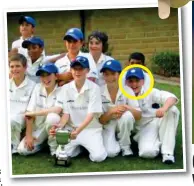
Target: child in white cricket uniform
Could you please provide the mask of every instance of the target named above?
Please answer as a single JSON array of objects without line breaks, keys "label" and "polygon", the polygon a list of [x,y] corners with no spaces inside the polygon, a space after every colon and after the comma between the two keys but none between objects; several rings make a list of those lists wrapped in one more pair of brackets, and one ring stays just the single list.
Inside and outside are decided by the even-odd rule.
[{"label": "child in white cricket uniform", "polygon": [[9,61],[10,75],[11,73],[12,77],[10,80],[9,88],[10,96],[10,115],[11,131],[11,135],[12,153],[17,153],[17,149],[20,142],[21,132],[23,128],[24,130],[25,124],[24,112],[25,112],[31,96],[32,90],[34,89],[35,83],[28,78],[25,74],[27,66],[27,59],[21,54],[14,54],[16,55],[12,55]]},{"label": "child in white cricket uniform", "polygon": [[28,54],[27,49],[23,48],[22,45],[23,41],[24,41],[32,37],[33,37],[35,31],[36,23],[35,19],[29,16],[21,16],[18,21],[18,22],[20,26],[19,28],[21,36],[18,40],[15,40],[12,44],[12,50],[17,50],[18,53],[22,54],[26,57],[28,57]]},{"label": "child in white cricket uniform", "polygon": [[[71,141],[65,146],[66,152],[68,156],[73,157],[77,156],[80,152],[80,147],[82,146],[86,148],[89,152],[89,156],[91,161],[98,162],[105,160],[107,154],[103,144],[102,131],[102,127],[98,120],[99,117],[102,112],[102,105],[100,93],[100,88],[94,83],[86,78],[89,70],[89,63],[87,58],[81,56],[77,56],[75,60],[71,62],[71,70],[74,80],[67,84],[62,87],[61,95],[58,98],[56,106],[64,113],[61,120],[57,127],[64,128],[62,127],[73,126],[74,129],[71,133]],[[50,131],[50,135],[55,135],[55,126]],[[58,153],[61,147],[59,146],[56,152],[56,156],[58,156]]]},{"label": "child in white cricket uniform", "polygon": [[[109,157],[115,157],[120,151],[121,148],[122,152],[122,156],[128,156],[133,154],[133,153],[130,147],[131,143],[130,137],[131,135],[131,131],[133,130],[135,121],[141,118],[141,112],[137,100],[131,100],[127,98],[123,95],[119,89],[118,82],[119,76],[122,70],[120,62],[116,60],[107,60],[104,64],[100,72],[103,73],[103,76],[106,83],[105,85],[101,87],[101,92],[103,109],[103,113],[100,118],[100,121],[103,125],[103,138],[105,147],[107,151]],[[129,87],[130,95],[134,95],[133,91]],[[117,132],[118,143],[116,139],[116,134]]]},{"label": "child in white cricket uniform", "polygon": [[[161,149],[162,157],[162,161],[167,164],[175,162],[174,156],[175,140],[176,132],[178,124],[179,116],[179,111],[175,105],[178,101],[178,98],[173,94],[169,92],[165,91],[161,91],[154,88],[148,96],[143,99],[139,99],[139,104],[142,110],[142,119],[137,122],[138,131],[134,139],[138,142],[139,154],[140,157],[149,158],[153,158],[157,156]],[[128,85],[132,88],[136,96],[142,95],[145,93],[144,84],[144,74],[142,69],[138,68],[132,68],[127,72],[126,77],[126,81],[128,81]],[[151,105],[155,103],[163,105],[158,109],[153,109]]]},{"label": "child in white cricket uniform", "polygon": [[88,57],[89,61],[91,60],[91,61],[93,60],[95,65],[96,65],[97,70],[98,74],[98,76],[95,81],[99,86],[101,86],[105,84],[105,82],[102,73],[100,73],[100,69],[101,70],[104,63],[109,60],[113,60],[113,58],[105,54],[108,50],[108,37],[106,33],[98,31],[93,31],[88,37],[88,43],[89,53],[87,57]]},{"label": "child in white cricket uniform", "polygon": [[[75,59],[77,55],[78,56],[81,56],[88,57],[88,54],[86,53],[81,52],[80,50],[83,44],[83,35],[82,31],[78,28],[70,28],[66,33],[63,39],[64,41],[65,47],[66,47],[68,52],[67,53],[64,57],[60,59],[55,62],[56,66],[59,68],[59,72],[58,79],[64,82],[62,84],[67,83],[74,79],[73,78],[70,71],[70,67],[71,61]],[[90,70],[90,71],[87,76],[89,78],[93,80],[97,78],[97,71],[96,66],[93,60],[89,60]]]},{"label": "child in white cricket uniform", "polygon": [[56,98],[60,90],[60,89],[57,84],[56,79],[57,79],[56,74],[58,71],[57,67],[52,63],[48,63],[43,65],[38,69],[37,74],[35,75],[40,76],[41,83],[37,84],[33,92],[25,114],[26,122],[26,135],[22,140],[18,147],[18,153],[22,155],[26,155],[33,154],[40,150],[42,146],[42,143],[47,139],[48,135],[47,131],[46,129],[47,125],[51,125],[51,123],[57,123],[60,121],[60,117],[57,114],[53,113],[53,106],[54,106],[56,102]]}]

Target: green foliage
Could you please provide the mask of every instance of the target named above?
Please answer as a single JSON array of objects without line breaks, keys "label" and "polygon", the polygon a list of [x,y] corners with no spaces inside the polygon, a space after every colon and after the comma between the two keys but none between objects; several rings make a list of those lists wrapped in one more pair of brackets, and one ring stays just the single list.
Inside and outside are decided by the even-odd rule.
[{"label": "green foliage", "polygon": [[169,51],[165,51],[163,52],[159,52],[153,55],[151,59],[153,66],[156,71],[155,73],[158,73],[162,75],[169,76],[180,76],[180,63],[179,54],[175,52]]}]

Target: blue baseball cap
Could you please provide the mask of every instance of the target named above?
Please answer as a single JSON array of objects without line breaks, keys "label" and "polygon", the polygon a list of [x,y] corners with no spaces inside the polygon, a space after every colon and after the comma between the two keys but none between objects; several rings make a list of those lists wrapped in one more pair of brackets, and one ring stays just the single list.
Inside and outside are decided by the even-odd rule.
[{"label": "blue baseball cap", "polygon": [[142,69],[140,68],[132,68],[128,70],[125,78],[126,80],[132,77],[135,77],[139,79],[144,79],[144,74]]},{"label": "blue baseball cap", "polygon": [[71,68],[72,68],[76,66],[77,65],[79,65],[83,67],[84,68],[89,68],[87,69],[91,68],[89,66],[89,62],[87,58],[82,56],[78,56],[72,61],[71,62],[71,66],[70,64]]},{"label": "blue baseball cap", "polygon": [[83,40],[84,36],[83,38],[83,34],[82,31],[78,28],[72,28],[68,30],[65,35],[63,39],[64,40],[69,40],[67,39],[72,38],[76,40]]},{"label": "blue baseball cap", "polygon": [[102,67],[102,70],[101,68],[100,72],[104,72],[106,69],[112,71],[117,72],[121,72],[122,71],[122,67],[120,62],[116,60],[109,60],[107,61],[106,61]]},{"label": "blue baseball cap", "polygon": [[54,74],[58,73],[58,69],[56,65],[53,63],[49,62],[40,66],[36,73],[36,76],[41,76],[41,74],[45,72],[50,74],[54,73]]},{"label": "blue baseball cap", "polygon": [[29,45],[33,44],[34,45],[38,45],[42,47],[44,47],[44,42],[41,38],[37,37],[33,36],[35,37],[32,37],[27,40],[23,41],[22,46],[24,48],[28,48]]},{"label": "blue baseball cap", "polygon": [[31,24],[34,28],[36,26],[36,22],[35,19],[31,18],[33,17],[27,16],[21,16],[18,21],[20,25],[21,24],[24,22],[24,21],[28,23],[29,24]]}]

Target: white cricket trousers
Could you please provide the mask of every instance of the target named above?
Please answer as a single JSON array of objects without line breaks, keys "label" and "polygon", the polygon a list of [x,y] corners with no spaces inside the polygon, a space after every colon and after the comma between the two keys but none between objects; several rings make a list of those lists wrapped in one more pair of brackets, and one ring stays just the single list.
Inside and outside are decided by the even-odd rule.
[{"label": "white cricket trousers", "polygon": [[[81,151],[80,145],[81,146],[82,146],[86,149],[87,149],[89,153],[89,157],[91,161],[96,162],[101,162],[105,160],[107,156],[107,153],[104,147],[103,143],[102,132],[102,128],[85,128],[84,130],[79,133],[76,139],[72,140],[66,145],[65,146],[65,151],[69,157],[76,157]],[[61,146],[59,145],[56,152],[56,153],[57,158],[61,149]]]},{"label": "white cricket trousers", "polygon": [[11,127],[11,144],[13,145],[14,149],[18,149],[17,148],[20,142],[21,134],[22,129],[24,129],[25,123],[24,116],[18,114],[18,115],[11,116],[11,121],[10,119]]},{"label": "white cricket trousers", "polygon": [[45,119],[44,123],[43,123],[38,126],[35,125],[34,129],[32,133],[32,136],[36,138],[38,140],[34,141],[34,149],[32,151],[28,150],[26,146],[25,145],[25,137],[23,138],[18,147],[18,153],[22,155],[28,155],[33,154],[37,152],[42,149],[42,144],[48,137],[48,135],[47,130],[48,126],[52,126],[53,123],[58,123],[60,120],[60,116],[54,113],[49,113],[45,118]]},{"label": "white cricket trousers", "polygon": [[[104,127],[102,134],[103,136],[103,142],[108,155],[108,157],[113,157],[117,156],[120,151],[120,149],[125,149],[130,147],[131,143],[130,136],[131,136],[131,132],[133,129],[135,120],[131,112],[127,111],[121,116],[121,118],[114,120],[110,120],[108,124],[102,126]],[[116,139],[116,134],[117,132],[118,142]]]},{"label": "white cricket trousers", "polygon": [[176,106],[172,106],[165,115],[164,117],[160,118],[155,118],[149,122],[147,123],[143,123],[143,119],[142,121],[139,132],[134,137],[134,141],[135,139],[138,143],[139,152],[139,156],[145,158],[152,158],[156,157],[159,153],[161,148],[161,153],[163,154],[167,154],[174,155],[175,142],[176,138],[176,134],[179,118],[180,113]]}]

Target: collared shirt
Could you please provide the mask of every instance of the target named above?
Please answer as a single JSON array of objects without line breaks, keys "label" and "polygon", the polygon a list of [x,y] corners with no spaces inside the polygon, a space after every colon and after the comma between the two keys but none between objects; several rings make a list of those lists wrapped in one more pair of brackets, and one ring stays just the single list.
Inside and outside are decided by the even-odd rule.
[{"label": "collared shirt", "polygon": [[[32,95],[27,108],[27,111],[37,111],[45,109],[47,109],[54,106],[56,102],[57,96],[59,93],[61,89],[61,88],[56,85],[52,92],[48,95],[47,96],[47,92],[44,86],[40,83],[37,83],[33,91]],[[36,119],[35,123],[36,125],[37,126],[43,123],[45,118],[44,116],[37,116]]]},{"label": "collared shirt", "polygon": [[80,91],[81,92],[78,92],[75,84],[75,80],[63,86],[59,96],[57,97],[57,101],[56,106],[58,106],[62,108],[63,109],[63,113],[66,113],[70,115],[70,119],[69,123],[74,126],[78,127],[86,118],[88,114],[92,113],[94,114],[94,118],[93,119],[87,127],[88,128],[93,127],[91,128],[101,127],[101,125],[98,120],[99,117],[102,112],[102,103],[100,93],[100,89],[98,85],[87,79],[86,79],[84,84]]},{"label": "collared shirt", "polygon": [[26,73],[30,79],[38,83],[40,82],[40,77],[35,75],[37,74],[36,73],[40,65],[42,65],[47,62],[47,60],[45,56],[43,55],[41,55],[33,64],[32,61],[30,57],[27,58],[27,68]]},{"label": "collared shirt", "polygon": [[35,86],[35,83],[32,81],[26,76],[23,82],[18,86],[17,87],[13,79],[10,79],[9,91],[10,97],[10,110],[11,116],[24,113],[25,112],[31,96],[33,90]]},{"label": "collared shirt", "polygon": [[102,53],[98,61],[96,62],[98,63],[95,62],[91,53],[88,53],[88,57],[89,61],[93,61],[92,65],[93,63],[97,69],[97,77],[95,82],[100,86],[104,85],[105,83],[103,76],[103,73],[100,73],[100,71],[102,68],[102,67],[106,61],[111,60],[113,60],[113,58]]},{"label": "collared shirt", "polygon": [[[140,108],[137,100],[134,100],[126,98],[121,92],[122,91],[118,90],[116,98],[115,103],[112,102],[110,94],[107,87],[107,84],[105,84],[105,85],[101,87],[101,93],[102,101],[103,111],[104,113],[108,111],[110,108],[120,105],[127,105],[132,107],[137,110],[140,110]],[[127,90],[130,95],[135,96],[133,90],[127,87],[125,87],[129,90]],[[135,122],[135,119],[134,120]]]},{"label": "collared shirt", "polygon": [[[71,62],[67,55],[67,53],[64,57],[56,61],[55,64],[58,68],[59,69],[59,73],[69,72],[70,70],[70,66]],[[88,77],[92,77],[96,78],[98,77],[97,74],[97,70],[93,60],[92,60],[89,58],[88,57],[88,53],[84,53],[80,51],[79,52],[77,56],[81,56],[88,58],[89,61],[90,70],[87,76]]]},{"label": "collared shirt", "polygon": [[[148,74],[149,73],[143,72],[144,74],[144,90],[147,91],[149,90],[150,86],[150,78]],[[126,76],[127,72],[125,72],[125,74],[123,76],[122,81],[122,85],[126,85]]]},{"label": "collared shirt", "polygon": [[[173,94],[169,92],[161,90],[159,90],[155,88],[153,88],[151,92],[148,96],[143,99],[138,100],[140,107],[142,110],[142,118],[152,118],[156,117],[156,113],[157,109],[152,108],[152,104],[156,103],[159,104],[163,105],[166,101],[168,98],[172,97],[177,99],[177,103],[178,102],[178,98]],[[139,95],[143,95],[146,92],[144,87],[143,86]]]}]

